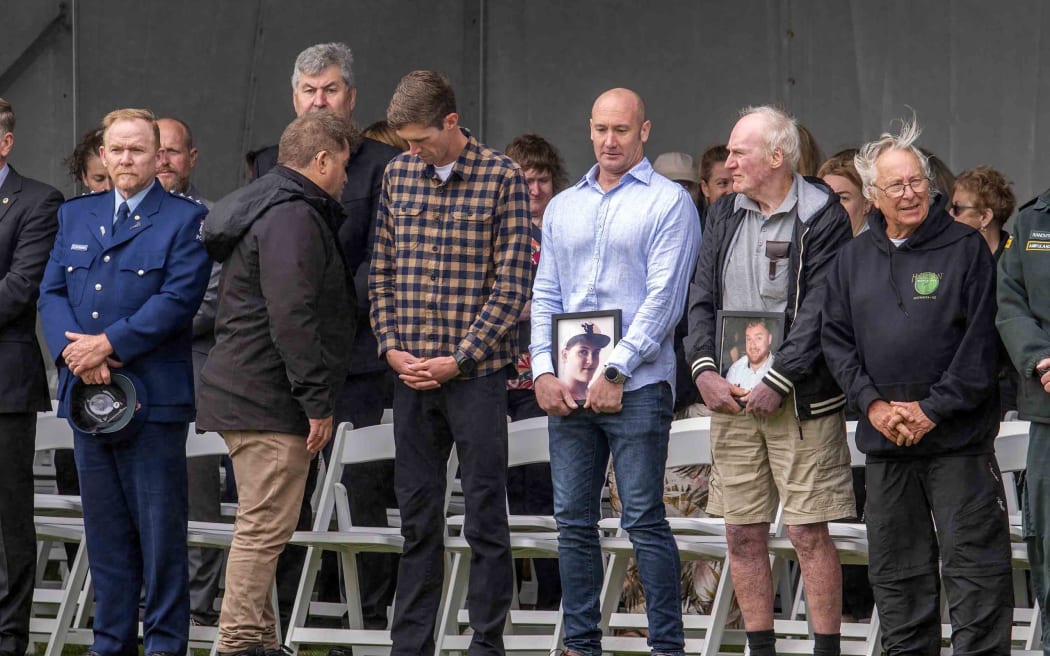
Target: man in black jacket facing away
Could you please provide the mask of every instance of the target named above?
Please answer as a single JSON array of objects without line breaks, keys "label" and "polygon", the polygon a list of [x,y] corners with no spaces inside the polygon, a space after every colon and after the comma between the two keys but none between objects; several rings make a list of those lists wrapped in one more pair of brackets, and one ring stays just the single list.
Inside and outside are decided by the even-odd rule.
[{"label": "man in black jacket facing away", "polygon": [[346,180],[345,167],[351,148],[352,129],[342,117],[328,112],[310,112],[292,122],[282,135],[277,168],[217,203],[204,226],[205,244],[213,258],[223,263],[216,323],[216,342],[202,371],[197,414],[197,428],[221,432],[229,447],[237,481],[239,504],[235,533],[228,560],[218,648],[221,653],[254,654],[279,648],[272,607],[267,603],[278,556],[295,530],[310,462],[332,437],[335,403],[348,366],[349,345],[353,338],[356,300],[335,232],[343,213],[337,199]]},{"label": "man in black jacket facing away", "polygon": [[[820,313],[826,273],[840,247],[849,239],[849,219],[837,197],[821,181],[795,174],[800,151],[798,128],[793,118],[772,107],[746,108],[730,135],[726,168],[733,176],[733,192],[709,209],[688,310],[689,332],[685,345],[693,376],[705,404],[713,411],[711,425],[712,477],[707,512],[725,517],[731,569],[752,655],[770,656],[774,653],[773,592],[767,545],[769,525],[781,501],[788,535],[798,552],[815,639],[814,656],[836,656],[840,651],[841,575],[838,557],[826,523],[855,515],[848,446],[842,409],[846,401],[826,368],[820,350]],[[731,363],[718,363],[719,352],[714,343],[720,311],[784,314],[784,331],[771,368],[750,391],[730,384],[720,375]]]},{"label": "man in black jacket facing away", "polygon": [[998,430],[998,338],[995,325],[995,263],[980,233],[948,216],[943,197],[930,206],[930,168],[925,155],[914,145],[920,129],[906,122],[899,135],[886,134],[863,147],[855,159],[865,195],[877,209],[869,218],[870,229],[853,240],[842,251],[828,279],[822,338],[827,363],[858,413],[857,445],[866,455],[866,520],[869,542],[869,574],[882,627],[883,648],[889,654],[940,654],[940,589],[942,578],[951,618],[953,650],[959,654],[1009,654],[1011,640],[1012,600],[1010,539],[1002,484],[992,445]]},{"label": "man in black jacket facing away", "polygon": [[[348,420],[357,428],[380,424],[384,408],[392,406],[392,375],[386,362],[378,357],[378,345],[368,322],[369,308],[367,285],[382,178],[387,163],[400,152],[395,147],[364,137],[355,139],[346,168],[347,182],[338,198],[346,216],[336,231],[355,285],[358,307],[356,334],[352,347],[352,370],[348,372],[343,390],[336,402],[335,425]],[[344,43],[325,43],[308,47],[297,56],[291,80],[293,106],[297,117],[311,111],[331,111],[351,122],[357,94],[352,68],[353,54]],[[343,481],[350,493],[350,510],[355,524],[362,526],[387,526],[387,507],[396,507],[393,489],[393,463],[383,462],[348,466]],[[366,628],[386,628],[388,606],[392,603],[399,557],[394,554],[360,554],[359,563],[363,619]],[[278,568],[278,592],[282,621],[290,614],[305,549],[291,546],[281,558]],[[339,597],[335,554],[326,554],[319,579],[319,592],[322,598]],[[275,166],[278,148],[271,147],[259,152],[254,161],[253,177],[259,177]],[[299,529],[310,529],[311,515],[307,494],[301,511]],[[312,466],[306,489],[313,490],[318,469]],[[331,446],[323,452],[327,459]]]}]

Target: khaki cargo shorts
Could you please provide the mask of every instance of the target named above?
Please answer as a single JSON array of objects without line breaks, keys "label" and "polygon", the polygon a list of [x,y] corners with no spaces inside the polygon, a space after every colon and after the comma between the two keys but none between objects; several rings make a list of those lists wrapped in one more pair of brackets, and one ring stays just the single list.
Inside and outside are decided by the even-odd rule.
[{"label": "khaki cargo shorts", "polygon": [[788,525],[810,524],[855,517],[856,509],[852,483],[851,462],[842,412],[819,418],[800,421],[795,417],[793,396],[789,396],[774,415],[761,419],[749,414],[730,415],[714,413],[711,420],[712,468],[707,513],[724,517],[727,523],[737,525],[774,522],[780,499],[784,504],[784,522]]}]

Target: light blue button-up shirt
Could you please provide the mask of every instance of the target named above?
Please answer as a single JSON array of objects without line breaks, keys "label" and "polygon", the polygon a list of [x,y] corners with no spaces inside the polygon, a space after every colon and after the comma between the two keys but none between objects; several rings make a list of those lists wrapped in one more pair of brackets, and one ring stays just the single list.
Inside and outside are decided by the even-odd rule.
[{"label": "light blue button-up shirt", "polygon": [[115,224],[119,207],[123,202],[127,202],[129,209],[129,215],[133,217],[135,210],[152,188],[154,184],[159,184],[155,178],[152,183],[131,197],[125,200],[119,191],[113,189],[114,199],[113,224]]},{"label": "light blue button-up shirt", "polygon": [[8,176],[10,169],[9,165],[5,163],[0,169],[0,187],[2,187]]},{"label": "light blue button-up shirt", "polygon": [[673,331],[683,312],[689,282],[694,270],[700,242],[700,225],[697,210],[684,188],[656,173],[644,157],[608,192],[597,183],[598,165],[594,166],[581,181],[554,197],[545,211],[541,255],[533,290],[531,355],[534,380],[544,373],[553,373],[551,316],[558,313],[621,309],[622,315],[622,337],[612,352],[608,362],[629,376],[625,392],[664,380],[673,386],[675,371]]}]

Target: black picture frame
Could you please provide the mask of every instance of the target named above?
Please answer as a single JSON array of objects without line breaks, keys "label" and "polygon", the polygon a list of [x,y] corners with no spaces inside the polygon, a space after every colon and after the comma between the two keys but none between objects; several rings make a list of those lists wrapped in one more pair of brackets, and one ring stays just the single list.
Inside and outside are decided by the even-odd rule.
[{"label": "black picture frame", "polygon": [[716,318],[716,332],[717,362],[720,375],[726,376],[731,366],[739,359],[746,356],[745,335],[747,326],[756,321],[763,322],[772,335],[770,355],[774,357],[784,338],[785,314],[778,312],[744,311],[718,311]]},{"label": "black picture frame", "polygon": [[[622,337],[622,311],[618,309],[554,314],[551,318],[552,341],[552,359],[555,375],[573,389],[573,396],[579,400],[586,398],[586,388],[601,372],[608,362],[611,352]],[[577,362],[571,367],[564,366],[563,361],[567,364],[572,348],[580,352],[589,346],[597,357],[597,361],[592,363],[591,358],[583,356],[586,367],[580,367]],[[584,335],[593,335],[586,339]]]}]

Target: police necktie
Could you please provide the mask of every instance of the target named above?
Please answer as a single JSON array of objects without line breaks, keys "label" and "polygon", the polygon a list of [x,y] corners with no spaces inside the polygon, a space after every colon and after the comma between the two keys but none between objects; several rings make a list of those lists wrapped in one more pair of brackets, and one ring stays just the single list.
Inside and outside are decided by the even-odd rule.
[{"label": "police necktie", "polygon": [[114,223],[112,233],[114,240],[118,232],[125,229],[128,222],[130,211],[127,202],[122,202],[117,211],[117,215]]}]

